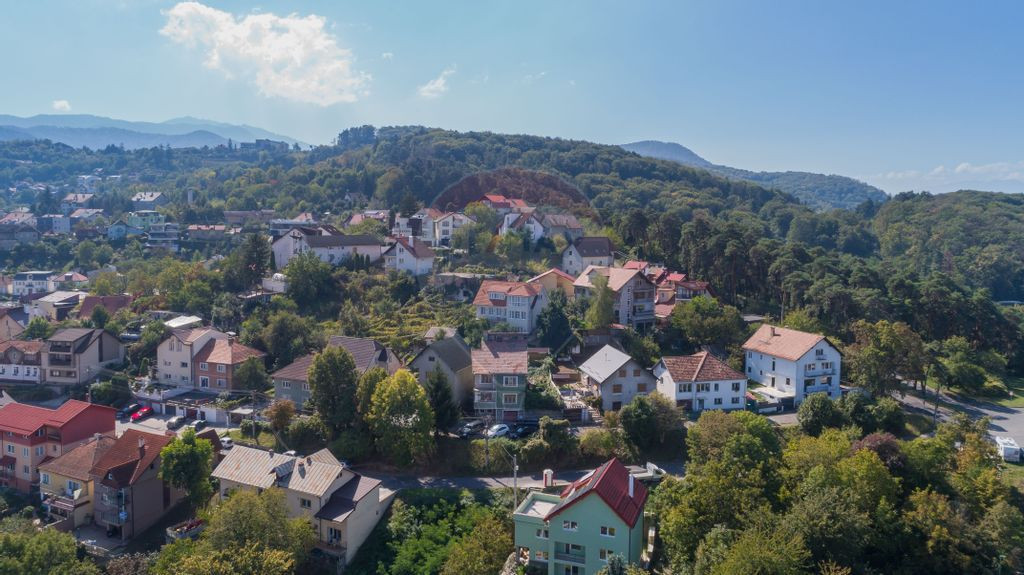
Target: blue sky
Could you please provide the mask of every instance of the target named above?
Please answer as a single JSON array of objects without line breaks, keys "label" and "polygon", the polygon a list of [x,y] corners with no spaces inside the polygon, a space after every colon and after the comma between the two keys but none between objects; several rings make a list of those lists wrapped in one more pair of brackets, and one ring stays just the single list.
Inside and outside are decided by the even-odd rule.
[{"label": "blue sky", "polygon": [[1024,53],[1024,4],[1009,2],[962,3],[944,2],[704,1],[518,1],[204,2],[77,0],[62,2],[9,2],[0,14],[1,114],[88,113],[127,119],[158,121],[185,115],[259,126],[313,143],[324,143],[346,126],[418,124],[456,129],[538,134],[613,143],[655,138],[682,143],[711,161],[750,169],[815,171],[856,176],[892,193],[912,189],[942,192],[963,187],[1024,192],[1024,68],[1019,64]]}]

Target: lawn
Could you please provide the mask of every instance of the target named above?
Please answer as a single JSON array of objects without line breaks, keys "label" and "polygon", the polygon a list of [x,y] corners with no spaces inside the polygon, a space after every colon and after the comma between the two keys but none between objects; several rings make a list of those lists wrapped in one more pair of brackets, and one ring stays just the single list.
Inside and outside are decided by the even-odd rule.
[{"label": "lawn", "polygon": [[1019,490],[1024,490],[1024,464],[1018,463],[1005,463],[1005,467],[1001,475],[1004,481],[1011,486],[1016,486]]},{"label": "lawn", "polygon": [[[258,436],[257,440],[258,446],[270,449],[277,448],[277,441],[273,434],[268,431],[261,431]],[[244,434],[238,429],[233,429],[228,434],[231,439],[237,443],[248,444],[253,444],[253,437],[249,434]]]},{"label": "lawn", "polygon": [[1004,379],[1004,383],[1011,393],[1011,396],[990,400],[1005,407],[1024,407],[1024,378],[1020,377],[1008,377]]},{"label": "lawn", "polygon": [[919,413],[905,413],[905,431],[904,433],[906,437],[915,438],[933,431],[935,427],[933,424],[932,417]]}]

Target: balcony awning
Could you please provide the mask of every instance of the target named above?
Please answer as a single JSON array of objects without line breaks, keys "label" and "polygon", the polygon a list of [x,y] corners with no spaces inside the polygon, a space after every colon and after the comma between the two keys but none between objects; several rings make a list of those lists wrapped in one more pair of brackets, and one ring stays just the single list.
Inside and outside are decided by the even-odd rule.
[{"label": "balcony awning", "polygon": [[8,467],[16,464],[16,458],[10,455],[6,455],[0,458],[0,466],[4,467]]}]

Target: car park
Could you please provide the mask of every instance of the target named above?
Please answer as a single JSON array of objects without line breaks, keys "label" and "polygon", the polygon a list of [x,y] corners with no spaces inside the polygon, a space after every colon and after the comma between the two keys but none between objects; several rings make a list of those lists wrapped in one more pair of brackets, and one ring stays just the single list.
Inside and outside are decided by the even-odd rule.
[{"label": "car park", "polygon": [[510,433],[510,427],[506,424],[496,424],[489,428],[485,434],[487,438],[496,438],[506,436]]},{"label": "car park", "polygon": [[467,422],[457,431],[457,435],[461,438],[468,438],[480,432],[483,428],[483,422],[479,420],[473,420]]},{"label": "car park", "polygon": [[185,418],[182,416],[174,416],[167,420],[166,427],[167,425],[167,429],[171,429],[171,430],[180,428],[185,422]]},{"label": "car park", "polygon": [[123,420],[128,418],[138,411],[142,406],[137,403],[132,403],[125,407],[120,410],[118,414],[119,418]]},{"label": "car park", "polygon": [[526,438],[538,431],[539,427],[537,424],[531,423],[516,424],[509,434],[509,437],[516,439]]},{"label": "car park", "polygon": [[130,420],[134,422],[140,421],[153,414],[153,409],[147,406],[139,409],[131,415]]}]

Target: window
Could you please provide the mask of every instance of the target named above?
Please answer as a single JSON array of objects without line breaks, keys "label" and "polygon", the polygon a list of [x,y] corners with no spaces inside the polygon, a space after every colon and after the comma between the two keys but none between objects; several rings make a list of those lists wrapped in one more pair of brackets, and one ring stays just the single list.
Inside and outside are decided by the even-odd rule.
[{"label": "window", "polygon": [[626,369],[623,368],[618,370],[617,375],[621,378],[626,377]]},{"label": "window", "polygon": [[431,355],[427,357],[428,362],[434,362],[435,360],[435,356]]},{"label": "window", "polygon": [[23,473],[25,474],[29,474],[29,466],[27,465],[23,465]]},{"label": "window", "polygon": [[217,378],[216,383],[217,387],[223,388],[226,384],[226,380],[222,378]]},{"label": "window", "polygon": [[67,491],[71,493],[81,488],[81,484],[75,481],[69,480],[67,482]]},{"label": "window", "polygon": [[504,405],[513,405],[518,403],[518,394],[503,394],[502,398]]},{"label": "window", "polygon": [[679,385],[678,383],[678,388],[679,392],[684,393],[688,393],[692,392],[692,384],[690,383],[680,383]]},{"label": "window", "polygon": [[217,365],[216,369],[218,373],[225,373],[226,371],[226,366],[223,364],[217,364]]},{"label": "window", "polygon": [[634,368],[633,371],[633,376],[636,377],[640,377],[642,372],[642,369],[638,368]]},{"label": "window", "polygon": [[832,383],[832,376],[827,376],[822,379],[824,385],[831,385]]},{"label": "window", "polygon": [[815,380],[812,378],[808,379],[805,379],[804,383],[805,387],[809,387],[815,385]]},{"label": "window", "polygon": [[575,566],[565,566],[564,571],[563,570],[564,575],[580,575],[581,571],[580,572],[580,567],[573,565]]},{"label": "window", "polygon": [[645,383],[638,383],[637,386],[637,392],[640,393],[646,393],[647,391],[647,384]]},{"label": "window", "polygon": [[722,405],[723,403],[723,401],[721,397],[717,397],[715,398],[714,399],[714,405]]},{"label": "window", "polygon": [[40,456],[44,455],[45,451],[45,447],[43,446],[37,446],[35,449],[35,455]]},{"label": "window", "polygon": [[514,386],[518,385],[518,376],[503,376],[503,385],[508,386]]},{"label": "window", "polygon": [[308,382],[304,382],[302,385],[302,390],[306,392],[309,392],[310,390],[310,385]]},{"label": "window", "polygon": [[741,382],[733,382],[731,385],[732,391],[736,392],[740,391],[741,387]]},{"label": "window", "polygon": [[774,359],[772,361],[772,370],[774,371],[776,368],[776,363]]},{"label": "window", "polygon": [[208,388],[209,386],[209,377],[205,376],[201,376],[200,379],[200,387],[203,388]]},{"label": "window", "polygon": [[616,533],[616,527],[600,526],[600,535],[610,537],[615,537]]},{"label": "window", "polygon": [[822,362],[821,366],[822,370],[827,370],[832,369],[832,362]]},{"label": "window", "polygon": [[341,531],[333,527],[329,527],[328,533],[330,541],[335,542],[339,542],[341,539]]},{"label": "window", "polygon": [[714,383],[714,391],[719,391],[719,383]]},{"label": "window", "polygon": [[734,404],[739,404],[740,402],[740,398],[738,397],[732,397],[731,399],[731,403]]},{"label": "window", "polygon": [[50,477],[48,473],[42,473],[41,476],[41,483],[45,485],[49,485],[50,483]]},{"label": "window", "polygon": [[622,392],[622,384],[613,384],[612,387],[612,393],[615,394],[621,394]]},{"label": "window", "polygon": [[189,366],[187,362],[180,362],[180,367],[183,368],[188,368]]},{"label": "window", "polygon": [[311,500],[303,498],[300,498],[300,506],[305,509],[311,509],[312,504]]},{"label": "window", "polygon": [[616,401],[612,403],[612,410],[613,410],[617,411],[621,409],[622,402],[620,401]]},{"label": "window", "polygon": [[181,381],[186,382],[190,381],[189,380],[189,376],[184,375],[182,376],[181,377]]},{"label": "window", "polygon": [[537,550],[535,553],[535,560],[545,562],[549,560],[549,554],[547,551],[543,551]]},{"label": "window", "polygon": [[200,365],[200,369],[206,371],[204,370],[208,370],[208,364],[205,362],[201,362]]},{"label": "window", "polygon": [[24,447],[23,446],[22,451],[23,456],[29,456],[29,449],[28,447]]},{"label": "window", "polygon": [[577,531],[578,525],[576,521],[563,520],[563,530],[570,531]]},{"label": "window", "polygon": [[815,350],[815,355],[816,357],[820,357],[824,356],[824,349],[820,349],[820,348]]},{"label": "window", "polygon": [[747,354],[747,358],[752,358],[752,352],[749,352],[748,350]]},{"label": "window", "polygon": [[614,550],[604,549],[599,549],[599,559],[603,561],[607,561],[610,556],[614,554]]},{"label": "window", "polygon": [[536,532],[536,537],[539,539],[548,539],[549,535],[549,531],[546,529],[537,529]]},{"label": "window", "polygon": [[708,383],[697,383],[696,386],[696,390],[698,393],[705,392],[709,392],[710,390],[710,384]]},{"label": "window", "polygon": [[15,452],[15,448],[13,444],[8,444],[7,447],[7,453],[14,454]]}]

